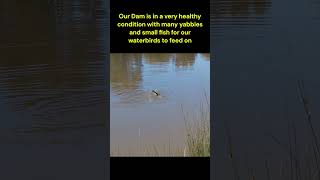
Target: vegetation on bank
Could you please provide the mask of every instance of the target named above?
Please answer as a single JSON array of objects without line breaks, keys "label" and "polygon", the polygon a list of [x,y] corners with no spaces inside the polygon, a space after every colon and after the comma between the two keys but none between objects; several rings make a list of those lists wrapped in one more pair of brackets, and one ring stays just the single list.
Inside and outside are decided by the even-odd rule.
[{"label": "vegetation on bank", "polygon": [[183,111],[183,107],[181,106],[182,111],[184,115],[184,118],[186,130],[186,146],[184,150],[184,156],[201,157],[210,157],[210,105],[208,97],[204,93],[204,97],[205,101],[201,102],[199,112],[200,113],[195,115],[198,116],[193,118],[196,120],[188,120],[188,115]]}]

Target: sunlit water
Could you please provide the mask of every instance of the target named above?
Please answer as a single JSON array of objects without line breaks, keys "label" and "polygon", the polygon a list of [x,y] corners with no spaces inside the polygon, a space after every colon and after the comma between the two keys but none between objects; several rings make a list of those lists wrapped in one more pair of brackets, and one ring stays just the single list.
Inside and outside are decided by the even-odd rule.
[{"label": "sunlit water", "polygon": [[[185,141],[185,129],[184,114],[182,110],[192,115],[199,113],[200,103],[205,101],[205,94],[209,99],[210,91],[210,65],[209,54],[111,54],[110,72],[111,86],[110,109],[111,117],[110,121],[111,143],[111,150],[113,155],[135,155],[139,156],[150,155],[169,155],[177,152],[178,149],[183,150]],[[151,92],[154,89],[161,94],[158,96]],[[157,148],[159,154],[155,154],[154,149]],[[147,150],[152,151],[147,154]]]}]

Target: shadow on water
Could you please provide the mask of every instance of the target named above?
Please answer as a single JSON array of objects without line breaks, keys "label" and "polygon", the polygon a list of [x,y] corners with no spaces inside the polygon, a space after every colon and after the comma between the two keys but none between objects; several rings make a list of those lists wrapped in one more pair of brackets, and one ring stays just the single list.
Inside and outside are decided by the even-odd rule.
[{"label": "shadow on water", "polygon": [[[105,163],[106,151],[107,113],[107,94],[106,81],[109,75],[107,63],[107,22],[106,1],[98,0],[93,1],[79,0],[68,1],[56,0],[33,0],[27,1],[1,0],[0,5],[0,109],[1,118],[0,133],[1,179],[106,179]],[[12,173],[13,169],[20,173]]]},{"label": "shadow on water", "polygon": [[[97,128],[104,128],[106,124],[106,116],[102,114],[105,101],[105,88],[106,68],[105,61],[106,57],[104,17],[99,11],[98,1],[94,1],[91,11],[87,3],[79,1],[68,2],[62,1],[42,2],[34,0],[29,2],[2,1],[6,10],[2,16],[8,21],[8,29],[2,29],[0,48],[1,54],[0,70],[1,74],[0,81],[0,90],[1,106],[9,108],[3,117],[8,123],[8,127],[5,131],[11,132],[16,135],[22,133],[32,134],[41,133],[36,137],[40,139],[44,138],[43,133],[49,133],[58,134],[63,132],[72,134],[73,130],[87,130]],[[93,112],[101,112],[96,118],[89,118],[89,114],[98,114]],[[27,136],[21,135],[22,140]],[[90,22],[85,20],[90,17]],[[78,141],[86,137],[81,137]]]},{"label": "shadow on water", "polygon": [[[320,40],[318,34],[320,29],[319,16],[320,8],[318,0],[296,1],[278,1],[274,0],[238,1],[221,0],[212,2],[211,7],[213,14],[211,18],[212,25],[211,30],[214,43],[212,47],[215,57],[214,67],[212,71],[215,75],[213,80],[214,84],[214,91],[213,102],[215,107],[213,137],[214,141],[213,146],[214,153],[213,157],[214,179],[282,179],[314,179],[318,177],[317,173],[318,159],[314,156],[315,143],[304,111],[296,81],[304,78],[312,112],[312,123],[317,135],[319,131],[319,105],[320,99],[319,92],[320,88],[319,79],[319,57],[318,49]],[[238,9],[231,7],[237,5]]]}]

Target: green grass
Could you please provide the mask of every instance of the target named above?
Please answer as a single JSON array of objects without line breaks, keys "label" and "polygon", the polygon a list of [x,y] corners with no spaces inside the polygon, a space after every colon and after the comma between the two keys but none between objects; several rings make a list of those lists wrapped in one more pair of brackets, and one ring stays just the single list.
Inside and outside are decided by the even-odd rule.
[{"label": "green grass", "polygon": [[182,105],[181,107],[182,112],[184,115],[184,119],[186,130],[186,144],[184,152],[184,156],[199,157],[210,157],[210,104],[206,95],[207,94],[204,94],[204,98],[205,100],[200,103],[199,113],[194,114],[195,116],[196,117],[191,117],[192,119],[190,121],[190,116],[184,112]]}]

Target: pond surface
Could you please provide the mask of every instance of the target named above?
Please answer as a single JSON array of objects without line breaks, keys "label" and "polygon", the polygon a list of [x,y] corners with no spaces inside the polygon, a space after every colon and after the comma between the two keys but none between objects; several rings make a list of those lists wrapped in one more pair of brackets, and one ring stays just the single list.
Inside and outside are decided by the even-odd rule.
[{"label": "pond surface", "polygon": [[99,0],[93,1],[82,0],[66,1],[59,0],[49,1],[36,0],[26,1],[1,0],[0,5],[0,119],[0,162],[1,170],[0,179],[31,179],[35,180],[50,179],[106,179],[106,157],[108,153],[106,149],[108,141],[107,136],[108,128],[107,99],[108,95],[107,80],[109,75],[107,61],[107,18],[106,1]]},{"label": "pond surface", "polygon": [[[110,71],[110,113],[111,150],[113,155],[132,155],[141,156],[148,155],[146,151],[151,151],[150,154],[154,153],[154,147],[160,152],[152,155],[170,155],[177,154],[178,149],[183,150],[185,141],[185,128],[184,115],[183,111],[188,113],[192,116],[199,112],[200,103],[205,101],[205,94],[210,99],[210,59],[209,54],[172,54],[163,53],[159,54],[111,54]],[[159,92],[159,96],[155,95],[152,90]]]},{"label": "pond surface", "polygon": [[[215,107],[213,120],[215,125],[213,129],[214,145],[214,179],[253,179],[252,175],[257,179],[268,179],[267,172],[269,167],[271,179],[294,179],[292,172],[301,174],[302,179],[311,179],[308,170],[314,171],[316,165],[310,162],[314,161],[311,145],[312,139],[310,128],[305,118],[304,107],[299,98],[298,85],[298,80],[302,78],[305,82],[305,89],[311,103],[312,121],[318,135],[320,131],[320,79],[320,55],[319,51],[320,43],[320,0],[315,0],[221,0],[211,2],[211,19],[212,53],[216,56],[212,71],[215,75],[213,79],[213,106]],[[290,168],[290,154],[287,150],[292,144],[294,153],[298,160],[297,166],[301,165],[301,172]],[[230,158],[230,143],[232,148],[233,158]],[[296,141],[293,139],[296,130]],[[234,164],[238,169],[233,169]],[[227,136],[226,126],[229,132]]]}]

